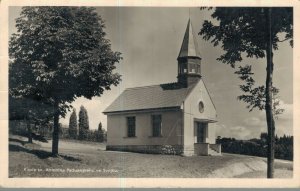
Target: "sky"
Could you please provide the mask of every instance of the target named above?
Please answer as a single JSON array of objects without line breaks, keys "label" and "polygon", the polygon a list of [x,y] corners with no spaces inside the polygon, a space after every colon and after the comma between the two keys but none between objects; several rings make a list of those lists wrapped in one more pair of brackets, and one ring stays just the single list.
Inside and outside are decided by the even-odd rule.
[{"label": "sky", "polygon": [[[180,8],[126,7],[97,7],[96,10],[100,16],[104,19],[106,27],[107,38],[111,41],[112,50],[121,52],[123,58],[120,63],[115,64],[117,67],[115,71],[122,75],[122,82],[116,87],[113,86],[111,90],[106,92],[100,97],[95,97],[91,100],[83,98],[79,98],[72,104],[78,114],[81,104],[87,109],[89,118],[90,129],[96,129],[100,121],[106,130],[106,116],[102,113],[117,97],[126,88],[152,85],[177,81],[177,58],[181,45],[188,20],[190,18],[196,35],[200,31],[202,23],[206,20],[211,20],[210,15],[212,11],[200,10],[194,7],[190,8],[184,7]],[[215,47],[209,42],[203,40],[201,36],[197,35],[197,39],[202,59],[202,75],[217,110],[218,118],[216,134],[222,137],[234,137],[238,139],[243,139],[258,138],[261,132],[267,132],[265,116],[265,112],[256,110],[249,112],[245,103],[237,100],[237,96],[242,93],[239,89],[240,81],[234,73],[234,70],[228,65],[221,63],[216,60],[222,53],[221,47]],[[276,132],[280,137],[284,134],[293,135],[293,52],[287,41],[279,44],[279,48],[274,55],[274,85],[280,89],[279,98],[281,101],[281,106],[285,111],[275,120],[276,126]],[[247,58],[243,57],[243,61],[239,64],[251,64],[255,75],[254,77],[259,85],[263,85],[265,81],[266,65],[265,59],[261,59]],[[9,12],[9,34],[16,33],[15,23],[15,19],[19,16],[21,7],[10,7]],[[60,119],[60,123],[68,125],[71,111],[65,117]]]}]

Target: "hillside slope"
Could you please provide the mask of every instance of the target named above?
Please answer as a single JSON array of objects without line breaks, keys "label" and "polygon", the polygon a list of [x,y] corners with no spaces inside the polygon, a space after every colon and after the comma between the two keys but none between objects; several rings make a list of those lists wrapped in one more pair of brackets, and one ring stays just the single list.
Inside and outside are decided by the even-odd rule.
[{"label": "hillside slope", "polygon": [[[266,159],[257,157],[228,154],[224,154],[221,156],[197,156],[189,157],[132,153],[126,152],[105,151],[105,145],[96,143],[83,143],[76,141],[71,141],[61,140],[59,144],[60,157],[56,158],[51,157],[51,142],[47,143],[36,142],[33,144],[25,144],[26,137],[10,136],[9,149],[9,176],[12,177],[158,177],[197,178],[229,178],[233,177],[244,178],[262,178],[266,177]],[[292,178],[293,166],[292,162],[284,161],[276,161],[275,166],[275,176],[279,178]]]}]

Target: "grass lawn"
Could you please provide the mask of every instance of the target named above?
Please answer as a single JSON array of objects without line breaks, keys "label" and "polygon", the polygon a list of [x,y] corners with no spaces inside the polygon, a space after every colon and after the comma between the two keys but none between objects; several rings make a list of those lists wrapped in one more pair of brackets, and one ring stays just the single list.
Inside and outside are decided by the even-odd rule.
[{"label": "grass lawn", "polygon": [[[199,178],[212,177],[219,178],[226,177],[251,178],[266,177],[266,159],[257,157],[228,154],[224,154],[221,156],[196,156],[188,157],[165,155],[146,154],[123,152],[105,151],[105,145],[100,143],[94,143],[64,140],[60,140],[59,147],[60,156],[56,158],[51,157],[51,141],[48,143],[35,142],[31,144],[26,143],[27,138],[10,134],[9,147],[9,176],[12,177],[154,177]],[[288,161],[277,160],[275,164],[275,175],[279,178],[292,178],[293,163]]]}]

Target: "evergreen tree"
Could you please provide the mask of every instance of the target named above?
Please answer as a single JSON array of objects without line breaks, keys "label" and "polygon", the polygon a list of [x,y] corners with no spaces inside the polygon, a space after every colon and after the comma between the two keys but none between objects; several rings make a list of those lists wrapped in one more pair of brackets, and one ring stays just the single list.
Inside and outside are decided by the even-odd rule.
[{"label": "evergreen tree", "polygon": [[87,138],[89,127],[89,123],[87,111],[84,107],[85,106],[81,106],[80,108],[79,117],[79,139],[83,140]]},{"label": "evergreen tree", "polygon": [[100,122],[98,126],[98,131],[101,132],[102,130],[102,123]]},{"label": "evergreen tree", "polygon": [[277,133],[275,136],[275,144],[278,144],[279,139]]},{"label": "evergreen tree", "polygon": [[268,134],[264,132],[262,134],[261,132],[260,138],[263,144],[267,143],[268,138]]},{"label": "evergreen tree", "polygon": [[103,139],[104,133],[104,129],[102,129],[102,123],[100,122],[98,126],[98,128],[96,134],[96,140],[100,142],[103,142],[104,138]]},{"label": "evergreen tree", "polygon": [[74,108],[72,113],[70,117],[69,124],[69,136],[72,138],[76,139],[77,137],[77,117],[75,108]]}]

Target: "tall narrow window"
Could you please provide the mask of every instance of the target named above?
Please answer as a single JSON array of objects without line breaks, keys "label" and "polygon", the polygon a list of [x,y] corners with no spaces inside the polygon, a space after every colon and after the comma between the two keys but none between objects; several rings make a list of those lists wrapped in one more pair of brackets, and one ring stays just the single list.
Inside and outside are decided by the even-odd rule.
[{"label": "tall narrow window", "polygon": [[161,136],[162,119],[161,115],[152,115],[152,135],[153,137],[157,137]]},{"label": "tall narrow window", "polygon": [[136,131],[135,127],[136,129],[136,123],[135,125],[136,120],[135,117],[127,117],[127,136],[130,137],[135,137],[136,135]]}]

